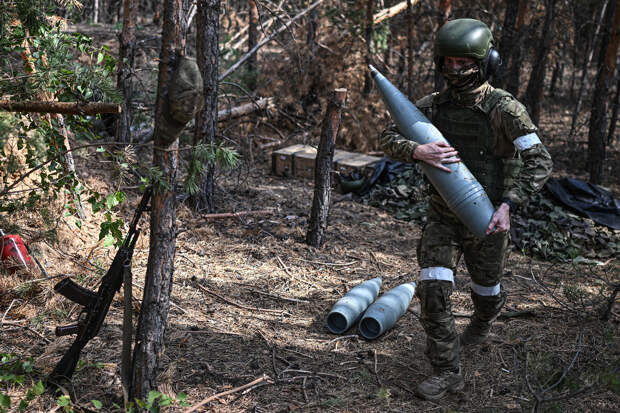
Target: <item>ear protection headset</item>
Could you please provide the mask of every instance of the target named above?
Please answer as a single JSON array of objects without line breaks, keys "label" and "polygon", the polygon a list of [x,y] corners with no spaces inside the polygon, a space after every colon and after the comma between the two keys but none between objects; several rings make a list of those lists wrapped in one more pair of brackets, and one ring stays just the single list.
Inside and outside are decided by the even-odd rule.
[{"label": "ear protection headset", "polygon": [[497,75],[500,71],[502,67],[502,60],[499,53],[495,48],[491,47],[486,57],[482,61],[481,68],[485,78],[485,80]]}]

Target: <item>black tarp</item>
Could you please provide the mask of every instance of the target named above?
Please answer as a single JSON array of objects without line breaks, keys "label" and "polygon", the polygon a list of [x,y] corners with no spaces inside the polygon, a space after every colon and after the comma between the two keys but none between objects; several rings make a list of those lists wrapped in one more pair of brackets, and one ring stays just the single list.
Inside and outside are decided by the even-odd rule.
[{"label": "black tarp", "polygon": [[620,202],[614,198],[610,192],[590,183],[581,180],[570,178],[566,178],[556,179],[552,178],[547,181],[545,186],[557,201],[579,214],[590,218],[597,223],[615,229],[620,229]]}]

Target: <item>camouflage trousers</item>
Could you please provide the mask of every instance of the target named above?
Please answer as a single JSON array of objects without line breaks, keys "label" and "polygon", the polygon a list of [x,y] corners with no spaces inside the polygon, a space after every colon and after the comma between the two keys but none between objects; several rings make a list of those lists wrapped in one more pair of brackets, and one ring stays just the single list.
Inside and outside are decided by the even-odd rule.
[{"label": "camouflage trousers", "polygon": [[421,314],[420,321],[427,335],[426,349],[425,353],[434,367],[440,370],[454,369],[458,367],[460,362],[460,349],[450,299],[454,283],[454,273],[462,255],[471,278],[471,294],[474,307],[474,317],[489,324],[496,318],[505,302],[505,293],[501,292],[500,282],[508,255],[510,238],[508,233],[492,234],[481,240],[475,237],[447,208],[444,203],[433,196],[423,234],[417,249],[418,262],[422,271],[416,294],[421,304]]}]

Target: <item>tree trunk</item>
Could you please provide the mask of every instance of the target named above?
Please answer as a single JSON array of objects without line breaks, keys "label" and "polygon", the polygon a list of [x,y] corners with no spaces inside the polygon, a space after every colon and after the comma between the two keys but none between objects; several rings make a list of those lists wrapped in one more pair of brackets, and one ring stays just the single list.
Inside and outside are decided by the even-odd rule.
[{"label": "tree trunk", "polygon": [[123,25],[120,37],[117,82],[117,87],[121,92],[123,96],[122,111],[117,120],[116,129],[116,141],[122,143],[128,143],[132,141],[131,132],[131,128],[132,116],[130,103],[133,98],[133,86],[134,55],[136,23],[139,0],[124,0],[123,9]]},{"label": "tree trunk", "polygon": [[[438,29],[442,27],[447,21],[452,11],[452,0],[440,0],[438,8]],[[435,67],[434,76],[434,87],[436,92],[443,90],[445,85],[443,77],[440,71]]]},{"label": "tree trunk", "polygon": [[[201,144],[215,144],[216,140],[218,115],[217,106],[217,97],[218,87],[217,80],[219,59],[218,58],[219,26],[220,0],[198,0],[196,46],[197,60],[202,76],[203,81],[204,107],[197,115],[193,142],[194,146]],[[192,204],[195,210],[206,210],[211,213],[215,210],[214,193],[214,177],[215,165],[209,162],[203,170],[203,165],[196,165],[205,161],[197,158],[196,153],[192,156],[192,166],[190,166],[190,174],[199,172],[198,176],[188,177],[188,179],[195,179],[200,181],[200,192],[192,196]]]},{"label": "tree trunk", "polygon": [[[258,32],[259,16],[257,6],[255,0],[249,0],[249,20],[248,43],[248,52],[252,50],[256,45],[258,41]],[[253,91],[256,89],[257,67],[257,57],[258,53],[253,53],[248,59],[247,67],[248,73],[248,80],[247,84],[249,90]]]},{"label": "tree trunk", "polygon": [[578,92],[575,107],[573,112],[569,134],[569,140],[574,134],[578,117],[581,111],[581,107],[583,100],[583,93],[584,91],[589,67],[593,58],[596,41],[603,23],[603,19],[605,16],[606,9],[609,4],[609,0],[602,4],[600,15],[594,34],[594,36],[587,36],[588,38],[586,44],[585,50],[589,50],[589,53],[584,53],[584,57],[583,66],[580,79]]},{"label": "tree trunk", "polygon": [[562,85],[562,79],[564,68],[564,63],[558,58],[554,67],[550,84],[549,91],[549,97],[555,97],[556,87],[558,80]]},{"label": "tree trunk", "polygon": [[543,26],[541,43],[536,55],[526,92],[524,102],[528,109],[534,123],[538,125],[540,116],[540,104],[543,97],[544,83],[545,75],[546,71],[547,57],[552,45],[553,37],[553,23],[555,3],[556,0],[546,0],[546,12]]},{"label": "tree trunk", "polygon": [[600,184],[602,180],[603,166],[606,148],[605,142],[610,98],[618,48],[620,44],[620,0],[611,1],[608,7],[606,21],[604,27],[608,28],[601,39],[601,48],[598,73],[591,111],[588,144],[588,165],[591,184]]},{"label": "tree trunk", "polygon": [[175,245],[177,232],[176,213],[177,206],[175,189],[178,163],[178,139],[186,123],[192,119],[202,102],[202,80],[196,62],[182,57],[182,0],[164,0],[162,44],[159,61],[158,87],[155,109],[155,121],[153,166],[160,171],[161,177],[154,184],[150,225],[151,234],[144,293],[137,331],[133,359],[133,375],[131,391],[131,401],[135,398],[146,400],[150,391],[157,388],[157,378],[160,358],[164,350],[164,335],[167,325],[167,321],[174,268]]},{"label": "tree trunk", "polygon": [[508,0],[506,6],[504,22],[501,36],[501,40],[499,44],[498,50],[502,58],[502,69],[493,79],[492,84],[496,87],[504,87],[504,71],[510,64],[510,60],[515,41],[516,22],[519,10],[519,0]]},{"label": "tree trunk", "polygon": [[413,7],[412,0],[407,0],[407,84],[407,92],[409,100],[415,101],[414,94],[414,53],[415,55],[414,46],[414,41],[413,37],[414,23]]},{"label": "tree trunk", "polygon": [[335,141],[341,122],[341,112],[345,105],[347,89],[335,89],[330,97],[323,122],[321,136],[315,163],[315,172],[314,195],[309,226],[306,238],[306,242],[313,247],[320,248],[325,240],[325,234],[327,227],[331,195],[331,168],[335,147]]},{"label": "tree trunk", "polygon": [[616,87],[616,93],[613,105],[612,114],[610,120],[610,125],[608,134],[607,143],[609,145],[613,144],[615,138],[614,133],[615,135],[616,123],[617,123],[620,106],[620,74],[619,72]]},{"label": "tree trunk", "polygon": [[521,57],[524,39],[526,31],[525,24],[526,26],[527,10],[528,0],[519,0],[519,8],[516,25],[517,41],[513,48],[511,58],[511,66],[507,76],[505,86],[507,91],[513,95],[518,97],[520,82],[520,75],[522,59]]},{"label": "tree trunk", "polygon": [[[365,55],[366,64],[372,64],[372,48],[371,50],[373,35],[373,22],[374,4],[375,0],[367,0],[366,5],[366,12],[365,33],[364,40],[365,38],[366,51],[365,49],[366,57]],[[372,89],[373,81],[368,70],[364,70],[365,76],[364,89],[363,87],[362,96],[367,97]]]},{"label": "tree trunk", "polygon": [[93,23],[95,23],[95,24],[99,22],[99,0],[94,0],[93,5]]}]

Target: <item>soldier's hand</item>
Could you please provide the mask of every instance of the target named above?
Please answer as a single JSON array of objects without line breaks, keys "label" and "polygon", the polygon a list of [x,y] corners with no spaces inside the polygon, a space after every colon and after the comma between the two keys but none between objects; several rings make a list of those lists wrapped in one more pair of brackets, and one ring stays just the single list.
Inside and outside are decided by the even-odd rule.
[{"label": "soldier's hand", "polygon": [[414,159],[419,160],[447,172],[451,172],[452,171],[443,164],[457,163],[461,161],[457,156],[458,152],[448,144],[444,142],[433,142],[420,145],[415,149],[413,156]]},{"label": "soldier's hand", "polygon": [[507,232],[510,228],[510,214],[509,212],[510,208],[508,204],[502,203],[495,212],[492,217],[488,227],[487,226],[486,233],[487,235],[497,233]]}]

